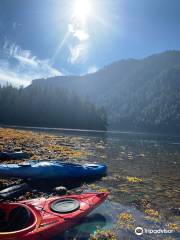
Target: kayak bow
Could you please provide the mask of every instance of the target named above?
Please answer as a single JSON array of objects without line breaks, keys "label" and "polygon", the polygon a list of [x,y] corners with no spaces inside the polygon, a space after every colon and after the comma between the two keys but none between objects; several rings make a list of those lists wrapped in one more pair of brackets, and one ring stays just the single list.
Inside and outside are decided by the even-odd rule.
[{"label": "kayak bow", "polygon": [[52,238],[52,237],[65,231],[75,225],[78,224],[81,219],[86,216],[95,208],[101,204],[107,197],[109,193],[86,193],[78,195],[72,195],[60,197],[54,197],[47,199],[43,198],[24,201],[9,204],[5,203],[0,204],[0,239],[5,240],[44,240]]}]

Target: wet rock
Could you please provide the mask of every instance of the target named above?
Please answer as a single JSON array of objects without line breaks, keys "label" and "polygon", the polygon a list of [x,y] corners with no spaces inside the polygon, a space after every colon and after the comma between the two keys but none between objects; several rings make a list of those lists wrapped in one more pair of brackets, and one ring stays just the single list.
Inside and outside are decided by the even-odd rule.
[{"label": "wet rock", "polygon": [[32,192],[33,194],[37,194],[39,192],[35,189],[33,189]]},{"label": "wet rock", "polygon": [[179,216],[180,216],[180,208],[171,208],[171,211],[174,215]]},{"label": "wet rock", "polygon": [[54,190],[54,192],[58,194],[59,195],[65,195],[67,192],[67,188],[62,186],[58,186],[60,187],[55,187]]},{"label": "wet rock", "polygon": [[26,199],[25,198],[24,196],[20,196],[18,199],[18,201],[22,201]]},{"label": "wet rock", "polygon": [[138,155],[140,156],[138,157],[144,158],[145,156],[146,155],[142,153]]}]

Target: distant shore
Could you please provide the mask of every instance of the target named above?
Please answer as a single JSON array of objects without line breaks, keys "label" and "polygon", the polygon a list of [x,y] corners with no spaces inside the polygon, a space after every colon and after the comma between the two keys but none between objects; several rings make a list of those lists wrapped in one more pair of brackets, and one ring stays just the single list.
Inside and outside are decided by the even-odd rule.
[{"label": "distant shore", "polygon": [[132,135],[134,137],[146,139],[149,138],[147,139],[165,140],[165,141],[169,139],[176,141],[176,139],[179,143],[180,139],[180,135],[178,134],[168,133],[148,132],[134,131],[106,130],[107,131],[101,130],[95,130],[66,128],[55,128],[30,126],[10,125],[4,125],[0,124],[0,128],[8,128],[18,130],[31,131],[51,134],[56,135],[67,134],[67,135],[71,134],[75,134],[90,135],[94,136],[95,135],[108,136],[117,137],[115,136],[121,137],[128,136],[128,137]]}]

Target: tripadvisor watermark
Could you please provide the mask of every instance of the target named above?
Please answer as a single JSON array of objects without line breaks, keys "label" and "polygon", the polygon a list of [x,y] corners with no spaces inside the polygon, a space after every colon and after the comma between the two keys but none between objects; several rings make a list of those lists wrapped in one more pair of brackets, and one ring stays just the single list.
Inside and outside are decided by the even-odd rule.
[{"label": "tripadvisor watermark", "polygon": [[174,232],[173,230],[165,229],[151,229],[139,227],[138,226],[135,230],[135,234],[139,236],[143,234],[170,234]]}]

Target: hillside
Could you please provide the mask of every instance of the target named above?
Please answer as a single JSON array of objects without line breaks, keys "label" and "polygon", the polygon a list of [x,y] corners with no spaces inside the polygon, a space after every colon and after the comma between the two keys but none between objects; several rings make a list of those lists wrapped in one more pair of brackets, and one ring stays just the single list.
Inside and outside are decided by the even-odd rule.
[{"label": "hillside", "polygon": [[134,59],[122,60],[107,66],[95,73],[82,76],[65,76],[35,80],[29,88],[35,85],[42,85],[47,87],[52,85],[60,89],[67,89],[78,94],[80,96],[88,96],[91,102],[95,103],[98,107],[103,106],[107,112],[109,127],[110,129],[129,130],[166,132],[167,131],[180,132],[180,96],[179,92],[180,88],[180,51],[167,51],[162,53],[153,55],[144,59],[138,60]]}]

